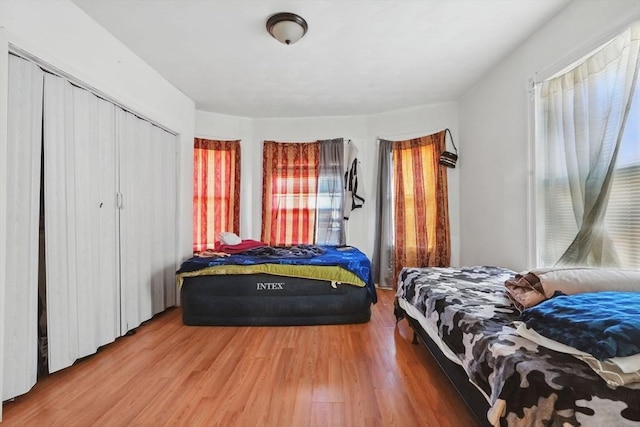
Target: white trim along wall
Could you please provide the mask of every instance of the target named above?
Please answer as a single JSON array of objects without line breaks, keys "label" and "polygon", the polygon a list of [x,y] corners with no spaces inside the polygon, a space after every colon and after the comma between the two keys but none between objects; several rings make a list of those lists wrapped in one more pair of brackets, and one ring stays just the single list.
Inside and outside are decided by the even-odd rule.
[{"label": "white trim along wall", "polygon": [[[0,24],[0,218],[7,218],[7,168],[6,164],[7,160],[7,139],[8,135],[7,131],[8,113],[8,44],[5,30]],[[5,286],[6,278],[5,274],[7,257],[6,252],[8,245],[3,237],[0,246],[0,357],[0,390],[0,396],[3,396],[3,381],[2,374],[4,367],[4,340],[5,318]],[[7,236],[7,224],[3,219],[0,223],[0,236]],[[0,405],[0,422],[2,419],[2,408]]]}]

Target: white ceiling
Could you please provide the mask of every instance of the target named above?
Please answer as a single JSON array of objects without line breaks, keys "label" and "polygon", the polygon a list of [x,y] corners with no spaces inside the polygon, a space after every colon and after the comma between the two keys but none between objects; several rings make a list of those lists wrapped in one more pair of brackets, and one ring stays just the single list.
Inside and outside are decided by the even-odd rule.
[{"label": "white ceiling", "polygon": [[[493,66],[508,54],[567,4],[568,0],[285,0],[72,0],[83,10],[196,103],[197,110],[247,117],[341,116],[371,114],[419,105],[455,101]],[[309,26],[307,35],[296,44],[288,46],[278,42],[267,33],[265,26],[267,18],[277,12],[294,12],[305,18]]]}]

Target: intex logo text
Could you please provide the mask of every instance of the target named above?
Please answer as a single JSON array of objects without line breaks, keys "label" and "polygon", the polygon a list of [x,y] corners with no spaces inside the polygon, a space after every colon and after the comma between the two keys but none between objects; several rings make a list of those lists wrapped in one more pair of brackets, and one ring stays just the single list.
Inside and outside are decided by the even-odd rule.
[{"label": "intex logo text", "polygon": [[283,288],[284,283],[283,282],[275,283],[268,283],[256,282],[257,290],[282,290]]}]

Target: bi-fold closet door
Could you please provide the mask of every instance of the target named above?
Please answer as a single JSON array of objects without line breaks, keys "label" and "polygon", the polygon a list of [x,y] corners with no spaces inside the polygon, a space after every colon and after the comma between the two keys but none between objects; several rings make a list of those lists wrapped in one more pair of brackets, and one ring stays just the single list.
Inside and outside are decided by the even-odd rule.
[{"label": "bi-fold closet door", "polygon": [[118,109],[116,117],[118,123],[120,228],[121,308],[121,333],[125,334],[167,307],[176,305],[176,287],[175,283],[177,236],[177,148],[175,136],[126,111]]},{"label": "bi-fold closet door", "polygon": [[10,55],[9,114],[9,153],[13,169],[8,173],[10,194],[7,219],[11,234],[6,243],[14,248],[6,273],[5,334],[3,384],[3,400],[25,393],[35,384],[37,373],[38,235],[41,146],[44,160],[43,176],[46,278],[46,299],[49,373],[62,369],[136,327],[167,307],[175,305],[177,156],[175,136],[60,77],[44,72],[32,62]]},{"label": "bi-fold closet door", "polygon": [[46,74],[44,81],[44,102],[43,117],[45,236],[47,299],[48,357],[49,372],[54,372],[70,365],[79,358],[95,353],[99,347],[115,340],[120,334],[120,297],[118,263],[118,234],[116,200],[117,185],[116,164],[116,106],[58,76]]}]

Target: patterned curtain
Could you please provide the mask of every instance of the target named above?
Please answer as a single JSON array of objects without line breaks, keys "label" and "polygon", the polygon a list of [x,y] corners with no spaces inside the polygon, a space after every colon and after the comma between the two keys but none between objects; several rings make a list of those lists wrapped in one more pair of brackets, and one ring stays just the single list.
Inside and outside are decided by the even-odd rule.
[{"label": "patterned curtain", "polygon": [[402,267],[448,266],[450,261],[450,244],[447,187],[447,168],[439,165],[439,156],[445,149],[445,130],[439,133],[419,138],[393,143],[394,186],[395,198],[394,214],[395,218],[395,278]]},{"label": "patterned curtain", "polygon": [[320,144],[316,142],[308,143],[280,143],[272,141],[265,141],[263,149],[263,185],[262,216],[262,233],[261,240],[269,245],[278,245],[285,246],[299,244],[312,244],[315,240],[316,210],[316,193],[318,185]]},{"label": "patterned curtain", "polygon": [[240,141],[220,141],[194,138],[194,184],[193,195],[194,199],[193,222],[193,252],[209,249],[213,249],[220,233],[226,231],[239,234],[240,167]]}]

